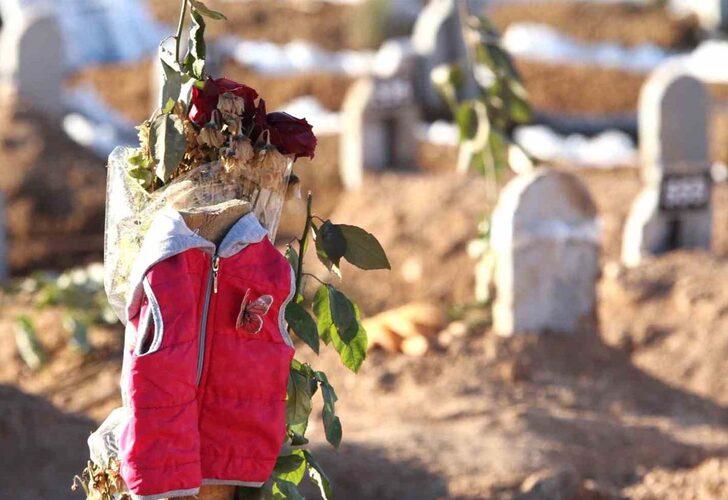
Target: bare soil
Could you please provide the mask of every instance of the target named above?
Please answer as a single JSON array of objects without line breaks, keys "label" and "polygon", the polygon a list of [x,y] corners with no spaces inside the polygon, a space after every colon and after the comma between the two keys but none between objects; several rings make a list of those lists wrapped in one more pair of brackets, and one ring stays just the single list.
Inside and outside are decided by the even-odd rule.
[{"label": "bare soil", "polygon": [[[133,122],[138,123],[148,118],[154,106],[152,90],[153,80],[151,60],[141,62],[120,64],[109,64],[85,68],[69,78],[66,84],[71,87],[90,85],[104,102]],[[330,73],[313,73],[292,75],[284,77],[265,75],[231,62],[225,62],[220,75],[245,84],[256,89],[266,101],[269,110],[275,110],[288,103],[297,97],[311,95],[317,98],[326,109],[337,110],[341,108],[345,94],[352,81],[351,77]]]},{"label": "bare soil", "polygon": [[530,1],[498,5],[489,9],[488,14],[499,30],[504,31],[511,24],[524,22],[546,24],[564,34],[585,42],[613,42],[629,46],[644,44],[652,44],[672,49],[683,49],[693,46],[698,38],[699,26],[695,17],[677,17],[664,7],[653,5],[641,5],[633,2],[611,3],[572,2],[565,1],[557,2]]},{"label": "bare soil", "polygon": [[60,130],[59,125],[37,115],[11,107],[5,107],[0,114],[0,162],[3,166],[0,187],[6,199],[8,232],[10,243],[9,263],[13,272],[20,273],[39,268],[62,268],[92,259],[99,260],[103,243],[105,196],[105,174],[104,163],[92,154],[74,143]]},{"label": "bare soil", "polygon": [[[224,13],[228,20],[208,23],[208,33],[211,39],[224,35],[234,35],[247,39],[260,39],[280,43],[286,43],[296,40],[306,40],[331,50],[370,48],[366,37],[357,36],[355,25],[360,21],[361,8],[355,5],[310,2],[308,6],[301,2],[284,2],[264,0],[254,0],[242,2],[228,2],[217,0],[206,2],[209,7]],[[179,2],[175,0],[155,0],[147,2],[153,15],[170,26],[175,26],[179,17]],[[295,29],[280,29],[284,26],[295,26]]]},{"label": "bare soil", "polygon": [[[341,397],[338,408],[345,426],[345,444],[337,454],[324,447],[320,423],[312,426],[313,443],[343,498],[512,498],[530,481],[559,474],[572,478],[560,493],[578,495],[595,492],[607,499],[629,494],[641,498],[656,498],[674,483],[686,494],[703,493],[695,498],[720,498],[725,491],[724,455],[728,440],[724,357],[728,354],[726,296],[714,295],[708,300],[694,302],[675,313],[673,327],[646,341],[641,327],[628,327],[617,342],[598,336],[579,339],[557,336],[536,337],[528,335],[506,341],[481,330],[421,359],[373,353],[359,376],[347,373],[329,353],[314,362],[329,373]],[[120,332],[97,332],[94,342],[109,359],[81,361],[66,349],[52,346],[58,343],[58,329],[43,330],[42,338],[53,354],[50,364],[39,373],[28,373],[14,357],[7,322],[3,321],[0,334],[6,354],[0,379],[16,387],[5,400],[13,404],[42,395],[49,402],[27,410],[37,419],[23,419],[23,432],[34,437],[48,429],[64,431],[43,435],[49,445],[28,440],[20,450],[16,440],[7,439],[11,457],[21,456],[25,461],[8,464],[2,486],[17,498],[48,498],[34,492],[56,491],[61,499],[71,470],[84,462],[85,450],[77,444],[92,427],[88,415],[100,416],[117,403],[118,357],[111,345],[118,346]],[[602,324],[610,324],[615,316],[638,317],[642,325],[661,325],[664,321],[664,301],[679,300],[680,288],[646,287],[638,276],[628,271],[619,283],[624,289],[615,294],[605,282],[600,288]],[[719,291],[728,267],[724,261],[702,254],[677,254],[649,264],[642,270],[660,280],[679,272],[682,277],[708,262],[711,289]],[[29,463],[42,463],[49,450],[65,450],[52,456],[54,467],[32,481],[15,481],[17,470]],[[695,315],[708,320],[710,343],[693,338]],[[17,433],[21,425],[8,424],[8,414],[1,412],[3,428]],[[684,360],[678,359],[681,345],[690,349]],[[303,359],[313,358],[301,347]],[[651,364],[650,358],[665,361]]]}]

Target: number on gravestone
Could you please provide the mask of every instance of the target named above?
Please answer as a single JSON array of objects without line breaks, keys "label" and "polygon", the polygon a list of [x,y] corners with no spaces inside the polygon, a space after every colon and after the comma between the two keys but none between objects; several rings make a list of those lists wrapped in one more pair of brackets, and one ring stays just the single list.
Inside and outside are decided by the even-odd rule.
[{"label": "number on gravestone", "polygon": [[703,209],[707,207],[710,201],[711,185],[711,180],[709,175],[666,174],[663,179],[660,201],[661,210],[674,211],[696,209]]}]

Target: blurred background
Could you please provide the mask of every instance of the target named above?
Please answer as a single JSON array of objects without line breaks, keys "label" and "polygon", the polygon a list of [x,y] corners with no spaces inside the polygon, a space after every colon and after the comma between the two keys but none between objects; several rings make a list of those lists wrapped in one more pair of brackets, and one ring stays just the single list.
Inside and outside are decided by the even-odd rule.
[{"label": "blurred background", "polygon": [[[490,41],[510,54],[533,112],[505,123],[504,132],[523,153],[493,179],[478,172],[458,172],[460,131],[430,82],[431,69],[463,58],[461,0],[208,0],[230,20],[208,24],[210,71],[256,88],[272,109],[307,118],[319,139],[316,158],[295,164],[302,190],[314,192],[316,213],[335,222],[358,224],[377,236],[389,255],[393,270],[364,274],[344,265],[342,286],[366,314],[372,351],[358,376],[347,372],[332,354],[316,359],[337,388],[345,441],[338,452],[327,450],[320,423],[312,423],[312,438],[340,498],[728,498],[728,5],[725,0],[621,1],[519,0],[467,1],[468,12],[486,15],[493,28]],[[0,351],[0,499],[80,499],[69,487],[88,459],[86,438],[120,401],[118,388],[123,331],[104,301],[102,265],[106,182],[105,161],[114,146],[136,143],[135,125],[147,118],[156,105],[160,78],[155,63],[159,41],[173,33],[180,6],[178,0],[0,0]],[[574,298],[589,297],[575,327],[508,327],[497,311],[533,311],[558,296],[550,316],[568,315]],[[286,205],[277,241],[283,246],[299,233],[306,214],[302,200],[292,199]],[[531,163],[566,173],[566,181],[532,191]],[[491,234],[488,218],[497,204],[503,231]],[[492,271],[498,262],[512,266],[508,277]],[[684,179],[699,181],[699,194],[679,184]],[[574,216],[589,224],[588,236],[576,229]],[[666,234],[658,245],[648,243],[660,231]],[[538,233],[542,247],[525,237]]]}]

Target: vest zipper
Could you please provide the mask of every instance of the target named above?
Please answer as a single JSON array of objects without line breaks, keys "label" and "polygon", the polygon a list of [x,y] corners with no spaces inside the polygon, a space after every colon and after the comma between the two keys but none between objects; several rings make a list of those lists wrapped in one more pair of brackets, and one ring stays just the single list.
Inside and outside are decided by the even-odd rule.
[{"label": "vest zipper", "polygon": [[209,311],[212,293],[217,293],[218,289],[219,257],[216,253],[212,259],[211,269],[209,274],[202,314],[199,335],[199,341],[197,371],[196,386],[200,385],[203,370],[206,341],[206,335]]}]

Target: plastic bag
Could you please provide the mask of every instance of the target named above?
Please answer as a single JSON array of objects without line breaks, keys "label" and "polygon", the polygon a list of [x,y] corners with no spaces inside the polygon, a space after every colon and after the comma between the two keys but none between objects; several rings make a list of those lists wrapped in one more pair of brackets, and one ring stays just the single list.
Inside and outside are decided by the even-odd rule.
[{"label": "plastic bag", "polygon": [[134,150],[127,147],[117,147],[110,156],[108,166],[104,255],[105,277],[105,288],[109,302],[119,318],[123,321],[131,270],[146,233],[153,219],[160,210],[169,207],[183,211],[213,206],[233,200],[247,201],[261,224],[268,232],[270,240],[274,241],[278,227],[293,163],[292,157],[277,155],[279,161],[261,165],[252,163],[234,174],[229,172],[221,162],[206,163],[178,177],[157,191],[149,194],[129,173],[128,159]]}]

